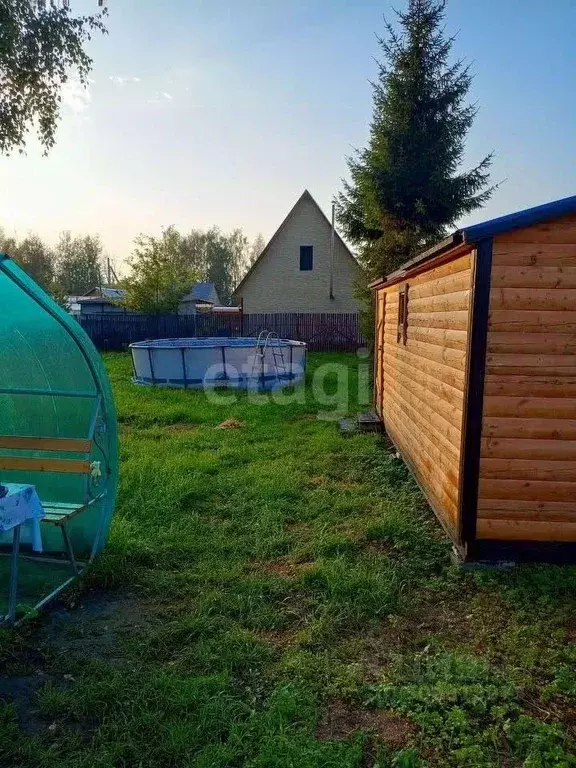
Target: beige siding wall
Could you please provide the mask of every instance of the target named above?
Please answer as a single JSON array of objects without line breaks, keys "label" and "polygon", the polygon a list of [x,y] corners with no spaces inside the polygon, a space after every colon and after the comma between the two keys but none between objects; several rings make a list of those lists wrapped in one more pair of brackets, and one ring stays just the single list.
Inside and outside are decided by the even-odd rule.
[{"label": "beige siding wall", "polygon": [[397,341],[399,291],[406,285],[402,283],[377,292],[377,346],[376,383],[377,409],[390,436],[411,466],[435,511],[448,528],[455,529],[458,523],[459,471],[462,434],[464,389],[468,335],[468,318],[471,290],[471,255],[466,255],[408,280],[408,324],[406,345]]},{"label": "beige siding wall", "polygon": [[477,536],[485,539],[576,541],[576,216],[498,236],[494,242],[481,458]]},{"label": "beige siding wall", "polygon": [[[334,301],[329,298],[331,226],[311,198],[303,198],[281,230],[268,251],[234,295],[235,302],[242,299],[245,313],[320,312],[351,313],[359,311],[360,307],[353,295],[355,285],[359,277],[359,268],[341,241],[336,237],[334,276]],[[313,271],[300,271],[300,245],[312,245],[314,249]]]}]

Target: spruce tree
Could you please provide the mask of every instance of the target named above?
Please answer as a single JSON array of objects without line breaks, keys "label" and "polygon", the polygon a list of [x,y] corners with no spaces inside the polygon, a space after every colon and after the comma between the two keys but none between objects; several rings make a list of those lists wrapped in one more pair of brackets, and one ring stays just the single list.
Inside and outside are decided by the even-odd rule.
[{"label": "spruce tree", "polygon": [[385,21],[386,39],[377,39],[383,53],[377,81],[373,83],[374,105],[368,146],[347,160],[351,178],[337,198],[338,220],[348,239],[357,246],[362,263],[371,278],[385,274],[444,236],[460,217],[482,206],[495,188],[487,186],[492,155],[486,156],[476,167],[467,171],[461,170],[466,138],[478,108],[466,101],[472,78],[468,67],[462,60],[452,61],[451,54],[454,38],[446,36],[443,24],[445,5],[444,0],[409,0],[406,12],[397,12],[398,26]]}]

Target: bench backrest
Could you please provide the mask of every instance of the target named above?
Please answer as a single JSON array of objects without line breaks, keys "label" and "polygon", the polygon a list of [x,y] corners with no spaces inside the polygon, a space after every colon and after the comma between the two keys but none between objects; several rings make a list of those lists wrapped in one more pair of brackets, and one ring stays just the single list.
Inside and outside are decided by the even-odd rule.
[{"label": "bench backrest", "polygon": [[[10,456],[0,455],[0,470],[24,470],[42,472],[51,472],[86,475],[90,473],[90,454],[93,446],[89,439],[18,436],[0,436],[0,449],[8,449],[39,452],[57,452],[61,454],[75,454],[70,456],[56,458],[48,455],[44,457]],[[77,454],[85,454],[85,458],[78,458]]]}]

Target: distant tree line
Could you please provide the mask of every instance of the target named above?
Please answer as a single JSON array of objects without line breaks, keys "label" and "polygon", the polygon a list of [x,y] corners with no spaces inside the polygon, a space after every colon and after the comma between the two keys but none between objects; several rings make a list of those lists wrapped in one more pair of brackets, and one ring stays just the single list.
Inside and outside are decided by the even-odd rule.
[{"label": "distant tree line", "polygon": [[91,289],[103,283],[105,272],[105,257],[102,244],[98,235],[73,236],[69,231],[62,231],[55,246],[50,246],[36,234],[29,234],[21,240],[7,235],[4,230],[0,230],[0,250],[4,251],[16,262],[37,282],[63,304],[68,296],[82,295]]},{"label": "distant tree line", "polygon": [[[213,282],[222,304],[229,303],[234,289],[247,269],[259,255],[265,244],[261,234],[251,244],[240,228],[224,234],[217,226],[206,230],[194,229],[184,235],[171,225],[158,236],[140,233],[135,239],[133,252],[128,261],[129,275],[119,281],[128,293],[127,305],[133,309],[150,313],[171,312],[176,310],[181,299],[197,281]],[[68,296],[80,296],[95,287],[107,284],[107,258],[99,235],[90,234],[74,236],[68,231],[61,232],[56,245],[50,246],[40,236],[32,233],[21,239],[10,236],[0,228],[0,250],[6,252],[37,282],[55,297],[62,305],[66,305]]]},{"label": "distant tree line", "polygon": [[128,262],[130,273],[123,283],[128,292],[127,306],[135,310],[150,313],[159,313],[176,311],[181,300],[195,282],[202,281],[213,283],[222,304],[229,304],[234,289],[247,269],[260,254],[265,244],[261,234],[251,244],[240,228],[224,234],[217,226],[206,230],[194,229],[184,235],[171,225],[158,236],[142,234],[135,239],[135,248]]}]

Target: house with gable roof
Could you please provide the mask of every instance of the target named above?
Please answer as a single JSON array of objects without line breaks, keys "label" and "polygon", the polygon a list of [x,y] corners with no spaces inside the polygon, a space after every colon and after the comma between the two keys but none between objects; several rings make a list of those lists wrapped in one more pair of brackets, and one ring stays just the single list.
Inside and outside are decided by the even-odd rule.
[{"label": "house with gable roof", "polygon": [[242,303],[244,313],[356,313],[360,311],[360,305],[354,294],[356,285],[362,281],[362,271],[350,250],[339,235],[335,233],[333,263],[331,256],[331,223],[310,193],[306,189],[259,256],[234,291],[232,298],[233,305]]}]

